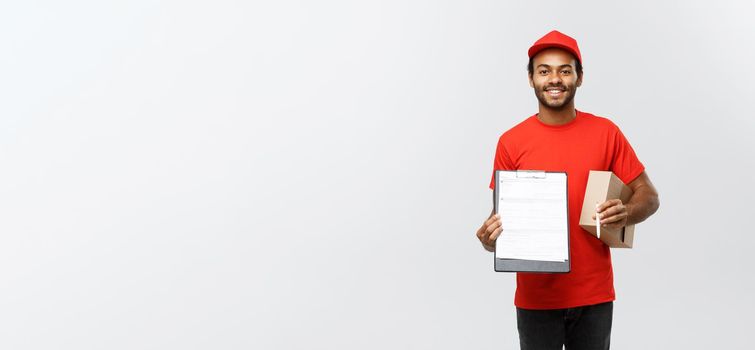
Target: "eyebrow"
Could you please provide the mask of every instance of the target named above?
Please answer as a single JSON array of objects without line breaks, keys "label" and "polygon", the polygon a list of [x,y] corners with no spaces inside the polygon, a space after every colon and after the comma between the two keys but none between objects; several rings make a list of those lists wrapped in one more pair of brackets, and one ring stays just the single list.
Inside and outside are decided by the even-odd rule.
[{"label": "eyebrow", "polygon": [[[538,68],[543,67],[547,68],[551,68],[551,66],[546,64],[540,64],[536,67]],[[572,68],[572,65],[570,64],[566,64],[559,66],[559,68],[564,67],[568,67]]]}]

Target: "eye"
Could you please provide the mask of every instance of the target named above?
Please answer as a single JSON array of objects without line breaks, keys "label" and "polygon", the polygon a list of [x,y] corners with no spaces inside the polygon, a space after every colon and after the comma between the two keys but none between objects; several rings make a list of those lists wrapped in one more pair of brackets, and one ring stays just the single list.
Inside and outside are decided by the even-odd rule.
[{"label": "eye", "polygon": [[565,75],[567,75],[571,74],[571,71],[569,70],[562,70],[561,73]]},{"label": "eye", "polygon": [[541,70],[540,69],[539,74],[544,75],[548,74],[548,71],[546,70]]}]

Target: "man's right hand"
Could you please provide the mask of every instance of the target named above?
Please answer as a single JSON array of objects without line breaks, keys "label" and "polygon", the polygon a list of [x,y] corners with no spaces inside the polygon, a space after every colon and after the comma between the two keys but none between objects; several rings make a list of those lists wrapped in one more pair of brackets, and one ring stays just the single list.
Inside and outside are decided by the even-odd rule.
[{"label": "man's right hand", "polygon": [[495,252],[495,242],[498,237],[502,232],[500,216],[497,214],[492,214],[483,224],[478,230],[476,234],[485,249],[491,252]]}]

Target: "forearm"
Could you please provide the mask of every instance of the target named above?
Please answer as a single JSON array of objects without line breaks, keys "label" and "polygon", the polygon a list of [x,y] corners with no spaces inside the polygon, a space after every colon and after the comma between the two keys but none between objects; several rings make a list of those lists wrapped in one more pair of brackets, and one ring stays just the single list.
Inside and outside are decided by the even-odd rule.
[{"label": "forearm", "polygon": [[627,225],[631,225],[643,222],[645,220],[657,211],[659,207],[659,201],[658,194],[652,186],[643,186],[636,189],[629,201],[625,204],[627,211]]}]

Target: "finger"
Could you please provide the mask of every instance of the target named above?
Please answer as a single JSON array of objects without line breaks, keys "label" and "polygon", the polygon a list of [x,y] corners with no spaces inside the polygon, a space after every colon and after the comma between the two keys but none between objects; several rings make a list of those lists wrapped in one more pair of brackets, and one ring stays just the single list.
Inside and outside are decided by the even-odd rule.
[{"label": "finger", "polygon": [[476,233],[477,238],[482,242],[484,243],[489,235],[487,231],[487,226],[484,225],[478,229]]},{"label": "finger", "polygon": [[492,232],[490,236],[487,237],[486,242],[487,245],[495,245],[495,242],[499,235],[501,234],[502,230],[500,227]]},{"label": "finger", "polygon": [[598,215],[595,215],[599,212],[600,204],[602,203],[596,202],[595,207],[595,214],[592,215],[592,220],[595,221]]},{"label": "finger", "polygon": [[485,233],[485,226],[482,226],[477,230],[476,235],[478,238],[479,239],[482,241]]},{"label": "finger", "polygon": [[476,234],[478,238],[482,240],[483,238],[487,233],[487,228],[497,220],[498,214],[494,214],[489,217],[477,231]]},{"label": "finger", "polygon": [[500,226],[502,225],[500,225],[493,227],[491,226],[489,231],[485,234],[485,238],[489,240],[493,240],[494,241],[495,239],[493,235],[497,232],[495,231],[500,231],[504,229]]},{"label": "finger", "polygon": [[626,212],[626,208],[623,204],[619,204],[608,208],[600,214],[601,218],[605,217],[606,218]]},{"label": "finger", "polygon": [[612,199],[604,202],[598,205],[597,210],[600,214],[601,213],[608,208],[617,205],[622,204],[621,200],[619,199]]},{"label": "finger", "polygon": [[500,236],[503,230],[500,229],[496,230],[495,230],[485,242],[487,243],[484,243],[490,246],[495,246],[495,240],[499,238],[497,237]]},{"label": "finger", "polygon": [[489,226],[494,222],[497,220],[501,219],[500,218],[499,214],[494,214],[485,221],[484,226]]},{"label": "finger", "polygon": [[611,216],[605,218],[601,218],[601,224],[609,224],[620,221],[624,220],[627,216],[626,213],[619,213],[619,214]]},{"label": "finger", "polygon": [[498,228],[490,235],[489,240],[491,243],[491,245],[494,244],[495,240],[499,237],[502,232],[502,228]]},{"label": "finger", "polygon": [[501,226],[502,225],[500,220],[493,222],[492,224],[487,227],[486,231],[488,236],[493,233],[496,229],[500,228]]},{"label": "finger", "polygon": [[615,199],[610,199],[602,203],[600,203],[596,209],[598,213],[602,213],[607,210],[614,207],[614,206],[619,205],[621,204],[621,200]]}]

